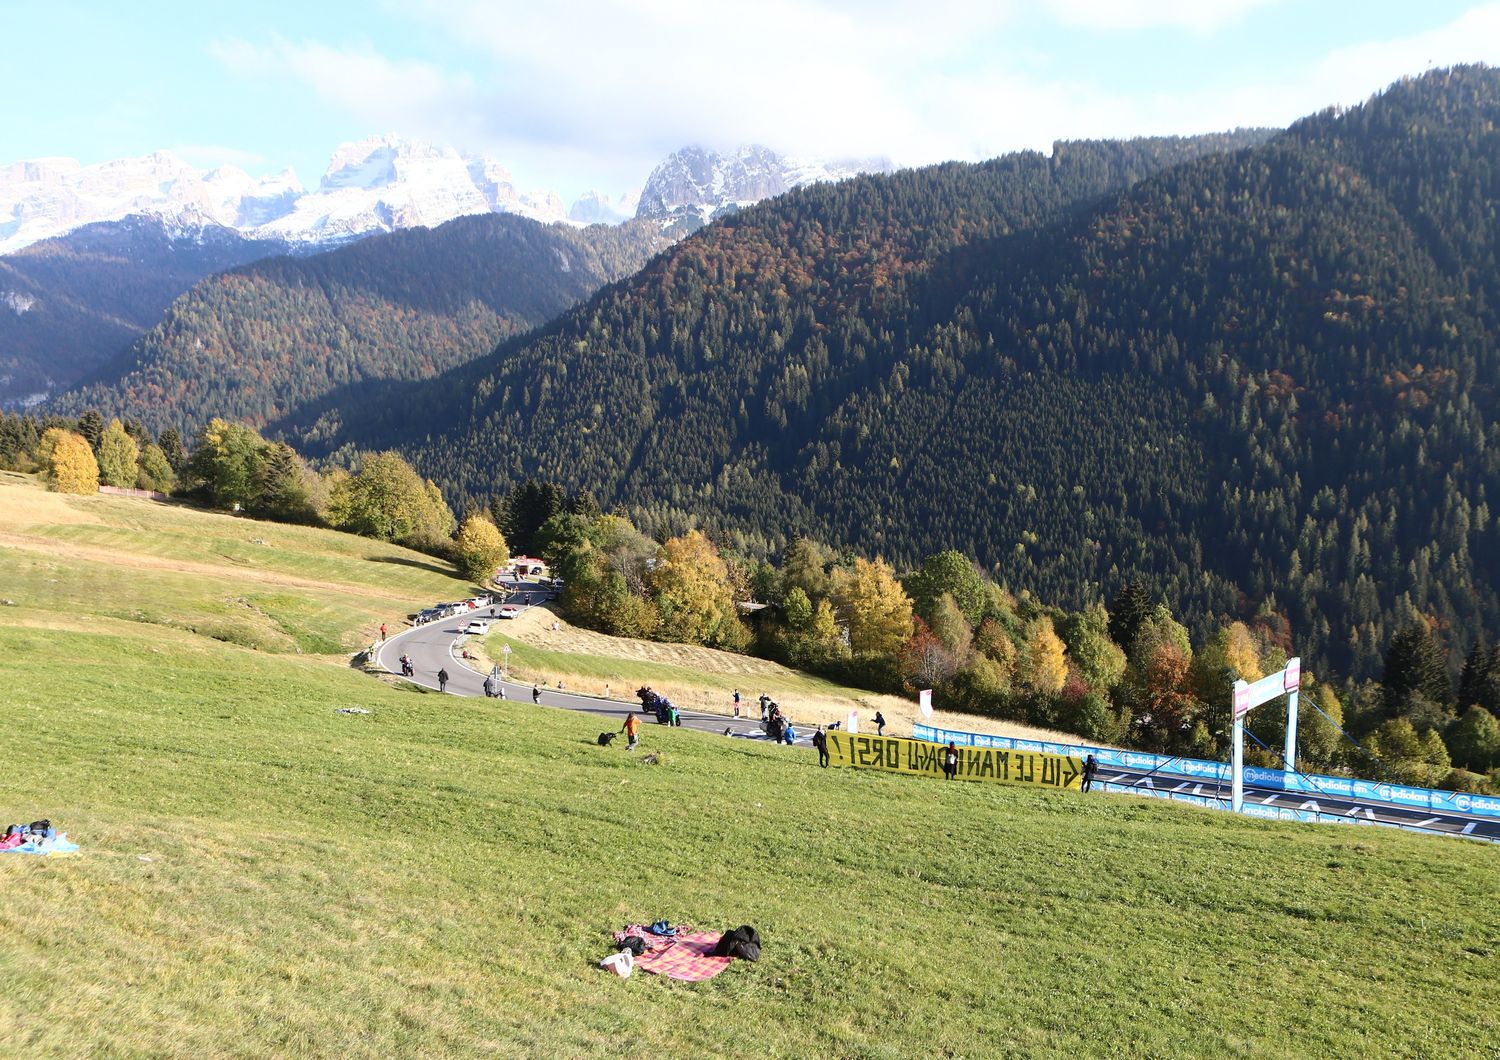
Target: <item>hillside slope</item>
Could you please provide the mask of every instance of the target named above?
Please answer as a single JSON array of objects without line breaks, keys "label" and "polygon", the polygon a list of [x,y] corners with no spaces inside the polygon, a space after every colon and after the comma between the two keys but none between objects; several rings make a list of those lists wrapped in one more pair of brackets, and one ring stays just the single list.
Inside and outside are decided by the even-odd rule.
[{"label": "hillside slope", "polygon": [[[453,595],[457,583],[414,554],[358,538],[116,498],[45,495],[4,475],[0,578],[15,606],[0,607],[0,716],[26,737],[9,749],[0,794],[10,818],[48,817],[83,847],[68,860],[0,854],[0,963],[12,1012],[0,1025],[0,1052],[31,1055],[116,1053],[271,1054],[579,1056],[630,1048],[659,1055],[788,1056],[955,1055],[1464,1055],[1500,1034],[1494,1004],[1500,849],[1378,829],[1269,823],[1144,800],[819,768],[812,753],[650,725],[641,738],[658,762],[594,744],[599,719],[520,704],[425,694],[382,684],[332,658],[296,654],[306,630],[335,643],[399,601]],[[754,923],[766,941],[762,958],[692,988],[640,974],[623,983],[596,967],[619,926],[661,917],[710,929]],[[189,583],[161,579],[161,569],[190,562],[214,569]],[[191,610],[212,603],[249,625],[207,624]],[[237,630],[268,634],[273,622],[290,637],[252,649]],[[74,565],[95,563],[116,575],[101,587]],[[1247,979],[1271,1004],[1244,1004]]]},{"label": "hillside slope", "polygon": [[271,259],[205,279],[176,301],[157,324],[92,383],[61,397],[51,406],[63,412],[95,407],[107,414],[134,417],[156,430],[170,425],[189,431],[217,415],[262,426],[336,390],[352,391],[357,406],[362,384],[428,378],[491,350],[497,341],[545,322],[610,281],[632,273],[666,243],[658,229],[645,223],[576,229],[503,214],[459,218],[433,229],[414,229],[377,236],[311,257]]},{"label": "hillside slope", "polygon": [[0,404],[16,404],[76,385],[124,350],[159,319],[170,303],[197,281],[216,272],[288,250],[284,242],[245,238],[230,229],[207,225],[183,233],[154,218],[134,217],[119,221],[89,225],[0,258]]},{"label": "hillside slope", "polygon": [[1500,636],[1500,547],[1486,499],[1500,488],[1494,360],[1500,290],[1493,204],[1500,199],[1500,72],[1471,66],[1403,82],[1357,109],[1315,115],[1263,144],[1233,153],[1165,155],[1129,145],[1060,145],[1051,160],[1029,155],[804,189],[711,227],[552,325],[385,411],[371,410],[346,441],[396,436],[456,495],[490,493],[529,475],[592,491],[604,505],[625,504],[648,530],[675,529],[698,518],[754,548],[775,548],[797,530],[908,564],[944,546],[964,549],[1014,587],[1072,606],[1141,575],[1202,627],[1264,607],[1290,620],[1299,650],[1320,667],[1368,677],[1394,629],[1431,615],[1461,655],[1474,635]]}]

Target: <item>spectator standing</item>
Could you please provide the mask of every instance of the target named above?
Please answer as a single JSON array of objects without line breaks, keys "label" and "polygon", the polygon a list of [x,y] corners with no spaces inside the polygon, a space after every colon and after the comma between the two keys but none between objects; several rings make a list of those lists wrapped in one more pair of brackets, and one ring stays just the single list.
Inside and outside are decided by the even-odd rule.
[{"label": "spectator standing", "polygon": [[385,623],[382,623],[380,627],[380,638],[381,642],[385,642],[387,638],[387,627]]},{"label": "spectator standing", "polygon": [[829,764],[829,754],[827,748],[827,736],[822,726],[818,725],[812,738],[813,747],[818,751],[819,763],[822,768],[827,768]]},{"label": "spectator standing", "polygon": [[446,692],[446,687],[449,679],[449,675],[446,669],[440,669],[437,674],[440,692]]},{"label": "spectator standing", "polygon": [[534,683],[532,691],[533,704],[539,704],[540,700],[540,688]]},{"label": "spectator standing", "polygon": [[883,730],[886,723],[882,713],[877,710],[874,720],[877,730],[877,736],[883,736]]},{"label": "spectator standing", "polygon": [[959,755],[955,744],[951,742],[944,751],[943,771],[947,780],[955,779],[958,768]]},{"label": "spectator standing", "polygon": [[736,687],[733,691],[733,715],[736,719],[740,717],[740,711],[741,695],[739,690]]},{"label": "spectator standing", "polygon": [[1096,758],[1093,754],[1089,754],[1085,760],[1083,768],[1082,792],[1086,793],[1090,791],[1092,783],[1097,773],[1098,765]]}]

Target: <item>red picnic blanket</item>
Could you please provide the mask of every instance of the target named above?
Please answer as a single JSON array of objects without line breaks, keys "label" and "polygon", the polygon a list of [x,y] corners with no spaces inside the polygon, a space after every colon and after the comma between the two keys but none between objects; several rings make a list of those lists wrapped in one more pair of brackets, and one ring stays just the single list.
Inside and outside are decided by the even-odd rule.
[{"label": "red picnic blanket", "polygon": [[712,955],[721,935],[719,932],[699,932],[668,939],[636,959],[635,964],[638,969],[683,981],[696,982],[711,979],[730,965],[732,958]]}]

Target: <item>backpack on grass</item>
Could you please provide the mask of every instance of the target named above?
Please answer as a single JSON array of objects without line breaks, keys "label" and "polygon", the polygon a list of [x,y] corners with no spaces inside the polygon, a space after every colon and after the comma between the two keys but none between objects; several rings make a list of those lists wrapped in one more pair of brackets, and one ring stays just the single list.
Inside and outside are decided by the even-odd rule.
[{"label": "backpack on grass", "polygon": [[717,956],[727,956],[757,962],[761,951],[761,939],[756,929],[748,925],[743,925],[722,935],[713,952]]}]

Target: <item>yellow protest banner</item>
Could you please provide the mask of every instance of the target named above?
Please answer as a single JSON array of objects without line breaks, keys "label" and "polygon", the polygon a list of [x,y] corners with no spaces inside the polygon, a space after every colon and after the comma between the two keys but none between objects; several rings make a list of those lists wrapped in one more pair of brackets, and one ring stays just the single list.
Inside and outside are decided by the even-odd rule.
[{"label": "yellow protest banner", "polygon": [[[1066,756],[1009,749],[958,746],[955,779],[1078,789],[1081,783],[1082,763],[1080,759]],[[942,778],[947,745],[905,738],[855,734],[833,729],[826,733],[830,765],[877,769]]]}]

